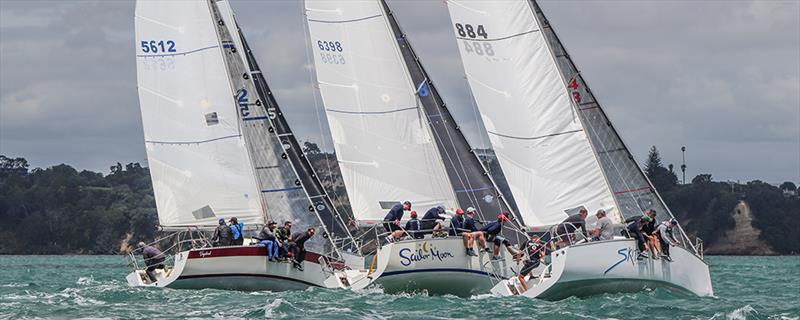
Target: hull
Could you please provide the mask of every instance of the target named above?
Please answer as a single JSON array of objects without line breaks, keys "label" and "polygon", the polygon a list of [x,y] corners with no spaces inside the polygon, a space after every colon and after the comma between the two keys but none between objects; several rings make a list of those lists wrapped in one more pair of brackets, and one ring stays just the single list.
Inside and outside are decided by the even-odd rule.
[{"label": "hull", "polygon": [[[514,274],[511,268],[518,269],[517,265],[509,259],[502,259],[498,261],[491,261],[491,253],[479,252],[477,257],[467,256],[461,238],[437,238],[408,240],[384,245],[377,253],[376,266],[372,276],[376,278],[375,283],[379,285],[387,292],[411,292],[424,291],[430,294],[451,294],[459,296],[468,296],[481,293],[488,293],[493,285],[492,277],[503,278]],[[506,254],[504,247],[500,253],[504,258]]]},{"label": "hull", "polygon": [[276,291],[301,290],[311,287],[346,288],[353,286],[363,287],[367,285],[366,273],[354,270],[344,271],[335,271],[324,263],[318,254],[307,252],[306,260],[302,262],[304,271],[297,270],[290,262],[269,262],[266,258],[266,249],[262,247],[249,246],[247,247],[228,247],[197,249],[181,252],[175,256],[175,262],[172,268],[158,274],[158,281],[151,283],[144,282],[144,270],[136,270],[127,276],[129,285],[140,286],[165,287],[179,289],[204,289],[208,288],[230,290],[255,291]]},{"label": "hull", "polygon": [[648,288],[660,288],[683,293],[688,293],[700,296],[711,296],[713,293],[708,266],[703,260],[683,248],[671,247],[672,262],[661,259],[657,260],[646,258],[642,260],[636,260],[636,241],[629,239],[621,239],[580,244],[561,249],[551,254],[552,261],[549,276],[545,275],[527,281],[529,289],[524,292],[516,278],[501,281],[491,291],[499,295],[520,295],[551,300],[557,300],[572,296],[580,297],[606,293],[635,292]]}]

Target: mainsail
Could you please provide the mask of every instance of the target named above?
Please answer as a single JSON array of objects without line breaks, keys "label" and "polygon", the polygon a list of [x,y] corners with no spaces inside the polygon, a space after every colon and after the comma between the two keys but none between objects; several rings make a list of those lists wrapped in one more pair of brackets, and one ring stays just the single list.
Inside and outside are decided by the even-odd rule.
[{"label": "mainsail", "polygon": [[160,224],[165,227],[186,226],[215,226],[219,217],[236,217],[247,224],[264,224],[264,208],[246,144],[240,128],[237,111],[224,62],[225,57],[221,48],[207,2],[157,2],[137,1],[136,6],[136,49],[138,88],[147,153]]},{"label": "mainsail", "polygon": [[442,204],[453,208],[457,203],[412,82],[378,1],[305,1],[307,19],[319,86],[331,131],[335,149],[354,216],[361,221],[381,220],[389,207],[407,199],[412,200],[415,207],[424,208]]},{"label": "mainsail", "polygon": [[529,225],[549,225],[561,222],[576,208],[583,206],[591,210],[604,209],[614,214],[616,206],[600,166],[593,153],[587,132],[577,116],[555,61],[551,55],[541,29],[527,3],[523,1],[447,1],[466,74],[491,142],[522,216]]}]

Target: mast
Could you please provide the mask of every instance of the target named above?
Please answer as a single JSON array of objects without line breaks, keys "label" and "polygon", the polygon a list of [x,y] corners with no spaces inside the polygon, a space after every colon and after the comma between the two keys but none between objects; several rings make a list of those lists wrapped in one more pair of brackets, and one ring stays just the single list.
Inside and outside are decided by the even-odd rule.
[{"label": "mast", "polygon": [[415,87],[441,156],[451,183],[455,189],[457,200],[462,207],[472,206],[476,208],[482,220],[493,220],[494,213],[509,212],[514,216],[517,227],[524,224],[520,216],[513,211],[497,187],[489,172],[478,157],[475,151],[469,144],[428,75],[399,25],[385,0],[379,0],[397,41]]},{"label": "mast", "polygon": [[[305,219],[303,213],[316,218],[322,225],[324,232],[323,237],[333,245],[333,251],[339,255],[339,249],[345,249],[352,252],[356,246],[343,218],[335,209],[330,199],[292,132],[275,99],[241,31],[232,16],[229,20],[233,25],[228,28],[217,6],[218,0],[210,0],[223,46],[226,50],[228,60],[245,64],[230,63],[231,72],[237,75],[245,85],[236,91],[240,109],[242,126],[250,127],[251,139],[271,140],[274,147],[269,150],[257,150],[252,153],[259,153],[262,157],[266,153],[272,152],[277,164],[257,167],[262,170],[279,170],[279,167],[290,169],[290,173],[283,169],[282,176],[294,178],[290,185],[277,189],[262,191],[262,195],[302,190],[308,205],[306,209],[288,208],[291,218]],[[246,99],[248,88],[258,96],[253,103]],[[244,53],[238,52],[236,45],[240,45]],[[238,39],[229,33],[235,32]],[[247,61],[241,61],[244,56]]]},{"label": "mast", "polygon": [[[528,0],[554,59],[575,105],[578,118],[584,123],[593,148],[594,153],[600,163],[618,206],[620,214],[624,217],[629,217],[640,214],[646,209],[653,208],[668,214],[670,218],[675,218],[635,159],[591,91],[536,1]],[[679,229],[685,246],[697,253],[696,249],[680,225]]]}]

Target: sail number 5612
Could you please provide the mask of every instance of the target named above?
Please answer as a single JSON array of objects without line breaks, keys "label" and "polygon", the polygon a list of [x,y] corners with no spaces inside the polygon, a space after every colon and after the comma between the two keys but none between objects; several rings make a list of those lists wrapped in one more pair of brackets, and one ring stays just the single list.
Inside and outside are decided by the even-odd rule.
[{"label": "sail number 5612", "polygon": [[142,52],[146,53],[173,52],[178,52],[175,48],[175,42],[172,40],[158,40],[160,41],[152,40],[148,41],[144,40],[140,44]]}]

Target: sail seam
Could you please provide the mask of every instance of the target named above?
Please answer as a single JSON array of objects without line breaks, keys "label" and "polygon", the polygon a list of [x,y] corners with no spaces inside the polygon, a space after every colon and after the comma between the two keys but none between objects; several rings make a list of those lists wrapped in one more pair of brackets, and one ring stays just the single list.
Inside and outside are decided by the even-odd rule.
[{"label": "sail seam", "polygon": [[369,112],[363,111],[348,111],[332,109],[326,108],[325,110],[327,111],[339,113],[350,114],[386,114],[418,109],[416,106],[414,107],[410,107],[401,109],[397,109],[385,111],[373,111]]},{"label": "sail seam", "polygon": [[189,51],[183,52],[164,54],[147,54],[135,55],[138,57],[164,57],[168,56],[185,55],[202,51],[219,47],[219,45],[214,45],[212,46],[206,47],[193,50]]},{"label": "sail seam", "polygon": [[574,133],[581,132],[584,130],[582,129],[577,129],[575,130],[567,131],[563,132],[550,134],[546,135],[531,137],[522,137],[506,135],[490,131],[487,130],[488,133],[499,136],[507,138],[523,140],[536,140],[551,137],[568,134]]},{"label": "sail seam", "polygon": [[267,193],[280,192],[296,190],[303,188],[301,186],[297,186],[295,187],[290,187],[286,188],[274,189],[261,190],[261,193]]},{"label": "sail seam", "polygon": [[456,39],[460,40],[477,41],[488,42],[505,40],[516,37],[536,32],[541,32],[541,28],[536,30],[532,30],[504,37],[491,39],[480,39],[472,38],[460,37],[456,37]]},{"label": "sail seam", "polygon": [[174,145],[185,144],[198,144],[216,141],[226,139],[232,138],[241,137],[241,135],[229,135],[231,136],[227,136],[210,139],[205,140],[191,141],[167,141],[147,140],[145,141],[146,143],[157,144]]},{"label": "sail seam", "polygon": [[307,20],[311,22],[330,23],[341,23],[356,22],[375,18],[380,17],[383,15],[381,14],[376,14],[376,15],[365,17],[347,20],[325,20],[309,19]]}]

